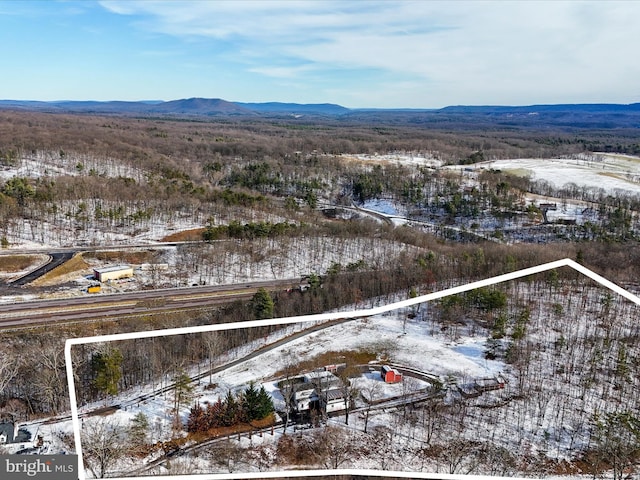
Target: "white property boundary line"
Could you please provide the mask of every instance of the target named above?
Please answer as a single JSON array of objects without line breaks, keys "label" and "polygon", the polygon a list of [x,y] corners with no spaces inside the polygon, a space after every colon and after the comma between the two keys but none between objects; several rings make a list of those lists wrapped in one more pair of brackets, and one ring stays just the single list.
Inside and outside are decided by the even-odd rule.
[{"label": "white property boundary line", "polygon": [[[78,455],[78,480],[86,480],[80,436],[80,426],[71,355],[71,347],[75,345],[155,337],[237,329],[315,321],[326,321],[338,319],[367,317],[461,293],[480,288],[566,266],[570,267],[636,304],[640,306],[640,298],[574,261],[570,259],[563,259],[486,279],[374,308],[350,311],[241,322],[126,333],[90,337],[67,339],[65,345],[65,358],[76,451]],[[319,470],[264,472],[233,474],[202,474],[194,475],[160,476],[165,480],[243,479],[248,478],[280,478],[284,476],[299,477],[337,475],[369,475],[374,476],[437,479],[485,479],[491,477],[481,476],[437,474],[418,472],[410,472],[346,469],[337,470]],[[126,477],[126,480],[139,479],[149,480],[148,477]]]}]

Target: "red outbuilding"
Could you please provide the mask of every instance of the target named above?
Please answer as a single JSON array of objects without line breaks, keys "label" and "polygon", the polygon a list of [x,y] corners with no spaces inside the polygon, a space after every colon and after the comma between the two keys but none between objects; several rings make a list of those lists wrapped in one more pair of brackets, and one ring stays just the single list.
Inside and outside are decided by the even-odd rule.
[{"label": "red outbuilding", "polygon": [[402,373],[397,370],[390,367],[384,364],[381,368],[381,375],[386,383],[398,383],[402,381],[403,377]]}]

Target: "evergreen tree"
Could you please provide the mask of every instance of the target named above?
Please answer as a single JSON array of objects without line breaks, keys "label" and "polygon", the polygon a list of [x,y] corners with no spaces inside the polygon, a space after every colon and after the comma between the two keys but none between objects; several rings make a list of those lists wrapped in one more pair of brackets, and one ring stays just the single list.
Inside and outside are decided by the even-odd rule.
[{"label": "evergreen tree", "polygon": [[629,365],[629,360],[627,350],[624,343],[620,343],[618,348],[615,371],[616,375],[620,381],[631,382],[630,372],[631,374],[631,369]]},{"label": "evergreen tree", "polygon": [[255,316],[257,320],[264,319],[273,318],[274,314],[274,303],[272,298],[267,290],[263,288],[259,288],[256,293],[253,297],[252,301],[253,309]]},{"label": "evergreen tree", "polygon": [[148,418],[143,412],[139,412],[131,421],[129,428],[129,434],[131,443],[135,446],[141,446],[147,443],[147,437],[149,426]]},{"label": "evergreen tree", "polygon": [[29,179],[25,177],[13,177],[7,181],[2,188],[2,193],[15,199],[20,207],[24,207],[26,205],[27,199],[35,195],[35,188],[29,183]]},{"label": "evergreen tree", "polygon": [[260,414],[259,403],[259,393],[255,386],[253,382],[251,382],[248,388],[243,392],[241,404],[244,420],[249,422],[256,419],[260,419],[259,412]]},{"label": "evergreen tree", "polygon": [[187,373],[182,369],[174,378],[174,409],[176,417],[175,418],[176,426],[180,424],[179,413],[180,409],[185,405],[190,403],[193,399],[193,386],[191,383],[191,379]]},{"label": "evergreen tree", "polygon": [[92,358],[92,368],[95,375],[93,383],[95,388],[101,392],[111,395],[116,395],[118,392],[118,384],[122,376],[121,367],[123,359],[121,352],[117,349],[112,349],[106,352],[95,353]]},{"label": "evergreen tree", "polygon": [[262,419],[265,418],[273,413],[275,409],[271,397],[267,392],[262,385],[258,393],[258,419]]},{"label": "evergreen tree", "polygon": [[224,417],[226,409],[226,405],[220,397],[216,402],[216,403],[208,405],[206,414],[207,420],[207,429],[212,428],[216,428],[224,425]]},{"label": "evergreen tree", "polygon": [[223,420],[222,424],[225,426],[231,426],[237,423],[239,419],[239,407],[238,403],[236,399],[229,390],[226,397],[224,401],[224,409]]},{"label": "evergreen tree", "polygon": [[305,200],[308,205],[311,209],[315,209],[316,208],[318,203],[318,199],[317,194],[313,191],[311,190],[307,192],[305,196]]},{"label": "evergreen tree", "polygon": [[320,276],[316,273],[312,273],[307,276],[307,280],[309,287],[309,289],[313,292],[317,292],[317,290],[321,288],[322,284],[322,280]]},{"label": "evergreen tree", "polygon": [[506,330],[508,318],[506,313],[502,312],[495,318],[491,333],[491,339],[498,340],[504,338],[506,335]]},{"label": "evergreen tree", "polygon": [[197,403],[191,408],[187,423],[187,431],[191,433],[200,432],[208,430],[208,426],[207,417],[205,411],[199,403]]}]

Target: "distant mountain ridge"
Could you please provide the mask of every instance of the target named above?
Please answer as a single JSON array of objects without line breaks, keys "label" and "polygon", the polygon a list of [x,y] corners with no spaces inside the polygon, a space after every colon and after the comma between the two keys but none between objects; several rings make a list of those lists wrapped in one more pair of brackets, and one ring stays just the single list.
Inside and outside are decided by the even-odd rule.
[{"label": "distant mountain ridge", "polygon": [[351,109],[333,104],[306,104],[271,102],[255,103],[232,102],[216,98],[190,98],[168,101],[54,101],[50,102],[10,100],[0,100],[0,108],[11,108],[29,110],[90,113],[156,114],[179,115],[252,115],[264,113],[307,114],[334,115],[347,113]]},{"label": "distant mountain ridge", "polygon": [[570,111],[588,113],[619,112],[640,112],[640,103],[626,104],[599,104],[547,104],[523,106],[452,106],[444,107],[438,111],[448,113],[535,113],[565,112]]},{"label": "distant mountain ridge", "polygon": [[640,103],[626,104],[561,104],[518,106],[450,106],[438,109],[351,109],[340,105],[327,103],[307,104],[272,102],[256,103],[232,102],[217,98],[190,98],[168,101],[56,101],[52,102],[11,100],[0,100],[0,109],[69,113],[159,116],[192,116],[196,117],[229,116],[254,117],[258,118],[281,117],[299,118],[320,117],[363,122],[380,122],[389,121],[440,128],[464,128],[468,127],[481,128],[486,125],[507,125],[525,128],[548,126],[564,128],[627,128],[640,129]]},{"label": "distant mountain ridge", "polygon": [[307,104],[285,103],[276,102],[256,103],[243,103],[237,102],[236,104],[244,107],[253,111],[262,112],[307,113],[316,113],[338,115],[344,114],[350,112],[351,109],[335,104],[326,103],[320,104]]}]

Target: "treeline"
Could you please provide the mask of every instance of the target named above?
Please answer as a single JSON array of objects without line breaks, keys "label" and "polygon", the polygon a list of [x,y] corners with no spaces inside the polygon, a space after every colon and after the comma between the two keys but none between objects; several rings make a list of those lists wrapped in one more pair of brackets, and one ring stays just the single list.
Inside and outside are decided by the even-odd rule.
[{"label": "treeline", "polygon": [[292,232],[296,230],[296,225],[292,223],[284,222],[273,223],[269,222],[253,222],[243,224],[237,220],[233,220],[227,225],[214,226],[212,221],[209,221],[207,226],[202,235],[203,240],[207,241],[211,241],[223,238],[249,239],[259,238],[281,236]]},{"label": "treeline", "polygon": [[251,382],[246,389],[236,395],[229,391],[224,399],[220,397],[215,403],[208,403],[204,408],[200,403],[196,403],[190,410],[186,426],[187,431],[191,433],[204,432],[221,427],[227,427],[242,423],[249,423],[255,420],[262,420],[273,414],[274,408],[271,398],[262,385],[259,389]]}]

